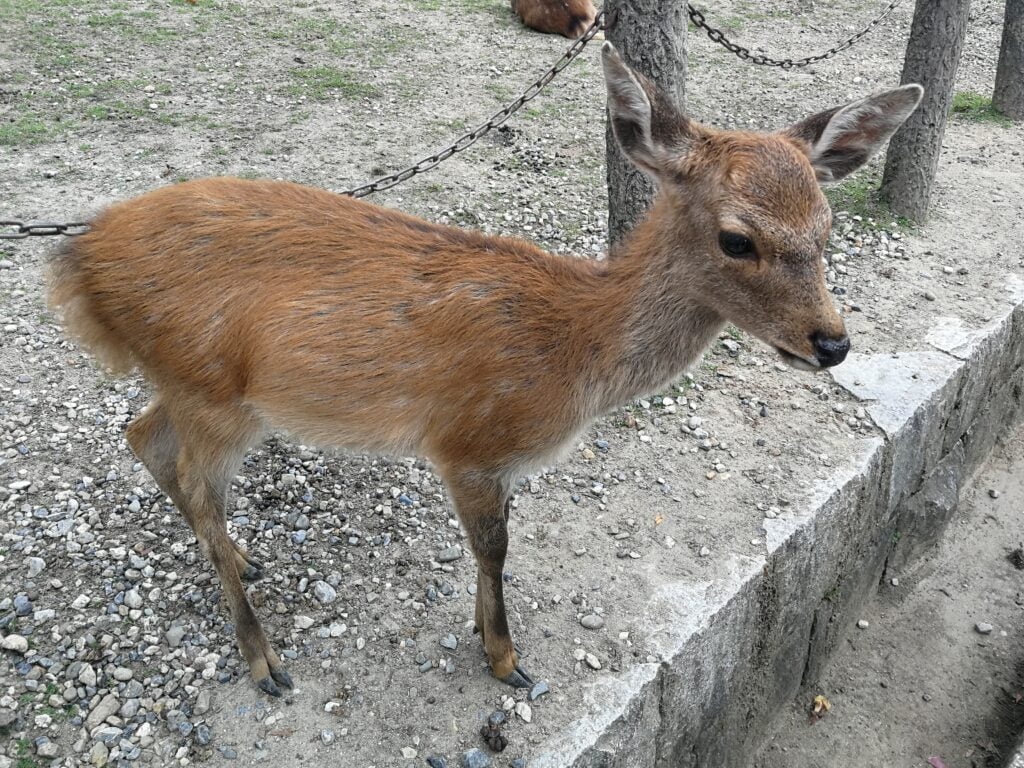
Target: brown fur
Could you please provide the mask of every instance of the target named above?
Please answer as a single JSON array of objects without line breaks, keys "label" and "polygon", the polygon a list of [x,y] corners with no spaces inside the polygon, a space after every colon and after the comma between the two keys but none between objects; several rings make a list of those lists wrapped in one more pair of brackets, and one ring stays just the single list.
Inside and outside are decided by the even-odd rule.
[{"label": "brown fur", "polygon": [[[433,224],[399,212],[292,183],[213,178],[166,187],[109,208],[52,263],[50,302],[63,308],[67,327],[104,361],[121,370],[138,366],[156,389],[154,401],[128,429],[129,443],[186,518],[217,571],[236,622],[240,648],[260,686],[273,694],[290,682],[246,598],[240,579],[258,572],[258,565],[227,536],[224,511],[229,480],[246,451],[271,429],[284,429],[310,442],[362,451],[428,456],[443,477],[479,563],[476,620],[496,676],[523,684],[505,614],[501,575],[507,547],[507,505],[514,479],[549,462],[600,413],[664,385],[691,365],[728,319],[804,360],[814,358],[813,333],[843,334],[843,324],[825,291],[820,255],[828,230],[828,212],[801,138],[715,131],[676,117],[664,130],[635,126],[633,158],[664,176],[659,201],[623,247],[604,263],[556,257],[522,240],[494,237]],[[758,242],[759,260],[738,260],[724,255],[716,240],[721,227],[741,228]],[[626,125],[613,96],[613,118]],[[678,150],[656,159],[668,142]]]},{"label": "brown fur", "polygon": [[579,38],[594,22],[597,12],[591,0],[511,0],[512,9],[520,18],[526,26],[545,33],[558,34],[571,39]]}]

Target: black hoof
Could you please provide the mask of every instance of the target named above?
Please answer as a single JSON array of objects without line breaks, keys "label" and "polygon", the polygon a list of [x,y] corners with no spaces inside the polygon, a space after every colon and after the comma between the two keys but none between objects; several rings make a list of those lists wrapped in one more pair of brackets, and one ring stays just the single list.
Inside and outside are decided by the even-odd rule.
[{"label": "black hoof", "polygon": [[294,684],[289,674],[282,668],[275,669],[271,669],[270,673],[272,678],[280,685],[290,690],[294,688]]},{"label": "black hoof", "polygon": [[246,566],[242,574],[242,578],[247,581],[256,581],[262,579],[264,574],[262,568],[251,564]]},{"label": "black hoof", "polygon": [[520,667],[516,667],[513,672],[500,680],[505,683],[516,688],[531,688],[534,684],[534,682],[528,673]]},{"label": "black hoof", "polygon": [[268,676],[258,681],[257,684],[260,689],[271,696],[279,698],[282,696],[282,692],[278,686],[270,676]]}]

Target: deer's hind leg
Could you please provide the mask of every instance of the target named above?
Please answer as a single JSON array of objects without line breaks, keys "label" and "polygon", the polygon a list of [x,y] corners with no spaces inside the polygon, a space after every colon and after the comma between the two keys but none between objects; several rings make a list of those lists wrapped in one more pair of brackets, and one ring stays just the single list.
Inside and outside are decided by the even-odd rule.
[{"label": "deer's hind leg", "polygon": [[510,634],[504,601],[502,573],[508,545],[507,524],[507,506],[509,490],[501,480],[448,474],[445,478],[459,517],[467,531],[470,545],[478,564],[478,579],[476,601],[476,622],[494,675],[506,683],[518,687],[529,687],[534,684],[529,675],[520,665],[517,651]]},{"label": "deer's hind leg", "polygon": [[247,449],[263,431],[260,422],[242,405],[216,404],[178,397],[172,407],[168,401],[158,403],[132,425],[129,441],[162,488],[171,496],[192,528],[203,550],[217,572],[234,621],[240,651],[250,667],[251,675],[261,689],[274,696],[281,696],[279,685],[292,688],[292,682],[267,637],[246,596],[240,576],[251,563],[227,534],[225,508],[230,477]]},{"label": "deer's hind leg", "polygon": [[[181,444],[177,431],[170,417],[170,410],[158,393],[143,413],[131,422],[127,430],[126,437],[135,454],[144,464],[160,488],[174,503],[198,537],[198,532],[191,516],[191,511],[179,484],[177,465]],[[247,553],[243,548],[232,541],[236,551],[235,562],[240,577],[249,581],[261,579],[263,573],[263,565]]]}]

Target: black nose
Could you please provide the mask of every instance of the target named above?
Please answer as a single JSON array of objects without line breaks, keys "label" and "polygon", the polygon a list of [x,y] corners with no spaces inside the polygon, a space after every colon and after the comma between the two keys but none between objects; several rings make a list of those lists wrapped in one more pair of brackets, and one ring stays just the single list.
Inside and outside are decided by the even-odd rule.
[{"label": "black nose", "polygon": [[830,367],[842,363],[850,349],[850,339],[845,335],[837,339],[827,337],[820,333],[815,333],[811,338],[819,364],[823,367]]}]

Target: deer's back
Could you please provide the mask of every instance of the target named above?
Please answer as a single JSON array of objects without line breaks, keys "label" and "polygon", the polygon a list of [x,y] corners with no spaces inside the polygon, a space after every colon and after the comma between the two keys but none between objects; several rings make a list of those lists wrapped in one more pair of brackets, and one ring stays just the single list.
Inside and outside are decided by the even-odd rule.
[{"label": "deer's back", "polygon": [[171,186],[109,208],[57,263],[53,300],[59,304],[76,291],[106,335],[102,340],[164,387],[200,393],[208,399],[237,399],[252,404],[268,421],[318,441],[373,450],[430,453],[461,439],[461,449],[483,451],[490,440],[505,440],[524,447],[561,438],[531,428],[528,414],[544,401],[570,403],[579,384],[564,371],[588,353],[572,327],[568,293],[601,276],[591,264],[553,257],[522,241],[492,237],[428,223],[408,215],[290,183],[211,179]]}]

